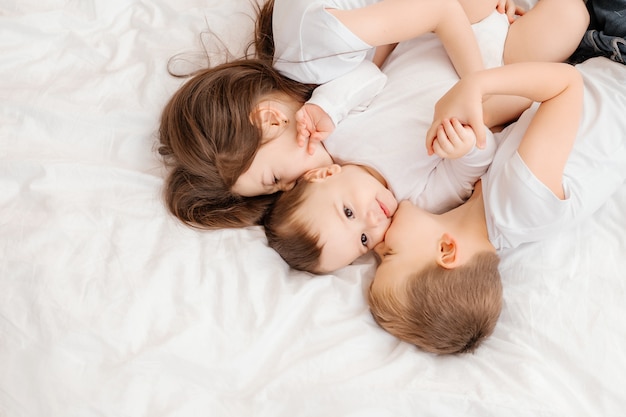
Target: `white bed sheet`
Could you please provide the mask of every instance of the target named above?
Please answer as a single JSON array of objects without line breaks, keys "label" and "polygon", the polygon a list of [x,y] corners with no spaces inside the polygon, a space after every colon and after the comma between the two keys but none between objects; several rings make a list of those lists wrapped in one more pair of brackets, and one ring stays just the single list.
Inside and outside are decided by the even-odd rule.
[{"label": "white bed sheet", "polygon": [[[371,319],[364,296],[374,271],[374,258],[366,257],[330,276],[313,277],[290,269],[267,245],[261,228],[207,232],[188,229],[168,214],[160,198],[165,172],[155,150],[159,112],[181,81],[167,75],[165,64],[174,53],[200,50],[199,34],[209,25],[237,54],[252,30],[248,0],[58,0],[45,2],[0,0],[0,417],[177,416],[608,416],[624,416],[626,401],[626,185],[590,220],[549,240],[502,254],[505,305],[494,335],[473,355],[439,357],[423,353],[383,332]],[[626,85],[615,93],[626,94]]]}]

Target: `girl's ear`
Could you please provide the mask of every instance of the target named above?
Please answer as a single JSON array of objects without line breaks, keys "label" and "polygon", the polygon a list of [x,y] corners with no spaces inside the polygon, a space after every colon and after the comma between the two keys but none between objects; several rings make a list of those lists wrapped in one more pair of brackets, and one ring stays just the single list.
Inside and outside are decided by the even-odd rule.
[{"label": "girl's ear", "polygon": [[444,233],[441,237],[438,242],[438,252],[436,261],[440,267],[447,269],[453,269],[459,266],[458,259],[458,245],[454,237],[448,233]]},{"label": "girl's ear", "polygon": [[312,169],[303,174],[303,178],[307,181],[312,182],[318,182],[323,181],[328,178],[341,172],[341,166],[337,164],[330,165],[318,168]]},{"label": "girl's ear", "polygon": [[253,124],[261,129],[262,133],[262,143],[268,142],[276,138],[281,135],[287,126],[289,121],[288,117],[276,106],[272,100],[263,100],[258,103],[250,115],[250,119]]}]

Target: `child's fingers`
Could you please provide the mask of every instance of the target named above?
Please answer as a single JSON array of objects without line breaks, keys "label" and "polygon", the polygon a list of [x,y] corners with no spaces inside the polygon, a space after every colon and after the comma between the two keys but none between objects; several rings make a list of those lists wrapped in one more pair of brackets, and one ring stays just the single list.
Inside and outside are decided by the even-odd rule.
[{"label": "child's fingers", "polygon": [[306,145],[307,139],[306,135],[300,130],[298,130],[297,133],[297,142],[298,146],[302,147]]},{"label": "child's fingers", "polygon": [[438,122],[434,122],[428,130],[426,136],[425,146],[426,146],[427,153],[429,156],[434,154],[434,149],[433,145],[436,139],[437,132],[439,127],[439,123]]},{"label": "child's fingers", "polygon": [[308,152],[312,155],[315,151],[318,145],[322,142],[329,136],[328,132],[317,131],[317,132],[312,133],[309,139]]},{"label": "child's fingers", "polygon": [[515,9],[508,9],[506,13],[509,24],[513,23],[515,20]]},{"label": "child's fingers", "polygon": [[444,121],[439,127],[437,131],[437,135],[436,139],[433,144],[433,149],[435,154],[442,158],[447,158],[454,149],[454,146],[452,142],[453,138],[448,135],[450,125]]},{"label": "child's fingers", "polygon": [[461,153],[465,154],[465,153],[470,151],[476,144],[476,136],[471,126],[467,126],[461,123],[458,119],[454,119],[452,122],[456,131],[459,136],[459,141],[458,145],[459,149],[462,149]]},{"label": "child's fingers", "polygon": [[474,125],[471,125],[471,127],[474,131],[476,136],[476,146],[480,149],[484,149],[486,145],[486,133],[484,124],[481,122]]},{"label": "child's fingers", "polygon": [[445,153],[441,148],[438,141],[436,139],[433,143],[433,154],[434,154],[443,159],[443,158],[447,157],[445,155]]},{"label": "child's fingers", "polygon": [[306,145],[309,140],[311,134],[309,129],[305,123],[302,123],[297,125],[297,137],[298,145],[301,147]]},{"label": "child's fingers", "polygon": [[310,118],[304,108],[302,108],[296,112],[296,122],[297,142],[300,147],[305,146],[310,136],[311,132],[311,128],[312,122]]},{"label": "child's fingers", "polygon": [[449,152],[445,149],[448,144],[449,146],[449,143],[445,137],[445,133],[444,135],[443,132],[441,137],[438,136],[436,140],[433,143],[433,148],[434,154],[443,159],[445,159],[449,157]]},{"label": "child's fingers", "polygon": [[323,138],[321,134],[317,132],[315,132],[309,137],[308,146],[307,150],[310,155],[314,155],[317,145],[321,142]]},{"label": "child's fingers", "polygon": [[451,121],[451,125],[453,128],[458,138],[458,143],[466,142],[467,139],[471,139],[473,142],[474,138],[470,138],[466,133],[466,126],[462,123],[461,123],[459,119],[453,118]]},{"label": "child's fingers", "polygon": [[460,141],[460,140],[449,120],[445,119],[437,126],[433,126],[434,132],[434,136],[430,144],[431,151],[429,155],[435,154],[442,158],[446,158],[454,152],[455,147],[455,143]]},{"label": "child's fingers", "polygon": [[301,147],[305,146],[307,141],[304,135],[302,135],[299,131],[297,134],[297,142],[299,147]]},{"label": "child's fingers", "polygon": [[505,9],[506,1],[504,0],[499,0],[496,6],[496,10],[500,13],[502,14],[505,13]]},{"label": "child's fingers", "polygon": [[476,139],[476,144],[478,148],[483,149],[486,143],[486,137],[485,126],[482,118],[482,114],[478,115],[475,115],[469,119],[465,125],[470,126],[475,133]]},{"label": "child's fingers", "polygon": [[[448,120],[445,120],[440,127],[438,131],[437,139],[437,143],[440,149],[444,152],[446,157],[454,150],[454,143],[458,138],[451,125]],[[443,157],[445,156],[438,152],[438,155]]]},{"label": "child's fingers", "polygon": [[443,121],[438,130],[437,136],[433,145],[435,153],[442,158],[454,159],[459,158],[465,155],[474,147],[476,140],[475,133],[469,125],[464,125],[459,119],[453,118],[452,119]]},{"label": "child's fingers", "polygon": [[[462,126],[458,120],[454,119],[450,120],[446,119],[443,123],[443,127],[446,135],[449,141],[451,146],[453,146],[461,142],[457,129]],[[456,124],[453,123],[456,121]]]},{"label": "child's fingers", "polygon": [[303,122],[297,124],[296,129],[297,130],[298,142],[299,146],[304,146],[307,142],[309,139],[311,134],[311,130],[307,123],[305,121],[301,121]]}]

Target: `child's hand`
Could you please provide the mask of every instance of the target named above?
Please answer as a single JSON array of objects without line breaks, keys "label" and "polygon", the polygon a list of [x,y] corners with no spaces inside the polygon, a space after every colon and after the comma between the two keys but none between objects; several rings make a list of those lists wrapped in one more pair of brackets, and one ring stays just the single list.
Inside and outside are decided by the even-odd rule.
[{"label": "child's hand", "polygon": [[296,113],[297,140],[299,146],[303,146],[307,145],[307,152],[312,155],[315,151],[316,145],[326,139],[335,128],[333,121],[327,113],[320,107],[314,104],[305,103]]},{"label": "child's hand", "polygon": [[470,126],[464,126],[457,118],[450,119],[445,119],[436,131],[436,136],[433,143],[434,153],[442,158],[453,159],[459,158],[471,151],[476,143],[476,136]]},{"label": "child's hand", "polygon": [[434,143],[437,138],[439,129],[444,123],[445,120],[457,119],[463,125],[467,126],[472,129],[475,136],[476,146],[481,149],[485,147],[486,139],[485,125],[483,119],[482,93],[472,82],[462,79],[454,86],[436,103],[433,121],[426,135],[426,147],[429,156],[435,154]]},{"label": "child's hand", "polygon": [[498,5],[497,3],[496,9],[499,13],[507,15],[509,23],[513,23],[515,20],[515,16],[521,16],[525,14],[525,10],[521,7],[515,4],[514,0],[498,0]]}]

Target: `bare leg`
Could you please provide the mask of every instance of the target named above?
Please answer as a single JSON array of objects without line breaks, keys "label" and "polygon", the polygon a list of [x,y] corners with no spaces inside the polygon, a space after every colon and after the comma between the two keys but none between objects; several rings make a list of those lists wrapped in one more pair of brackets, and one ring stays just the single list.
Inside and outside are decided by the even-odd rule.
[{"label": "bare leg", "polygon": [[589,24],[589,15],[583,0],[540,0],[533,8],[520,17],[510,26],[504,49],[504,64],[526,61],[546,61],[563,62],[571,55],[579,44]]},{"label": "bare leg", "polygon": [[[589,16],[583,0],[540,0],[533,8],[520,17],[510,26],[505,44],[504,55],[504,64],[526,61],[546,61],[563,62],[572,54],[579,44],[589,24]],[[486,125],[491,128],[505,124],[516,119],[531,104],[530,100],[521,97],[505,96],[493,96],[486,100],[483,105]]]},{"label": "bare leg", "polygon": [[498,0],[458,0],[465,12],[471,24],[476,23],[489,16],[496,8]]},{"label": "bare leg", "polygon": [[495,96],[491,96],[484,100],[483,105],[484,124],[493,131],[497,131],[507,124],[516,120],[533,102],[523,97],[502,95],[497,95]]}]

